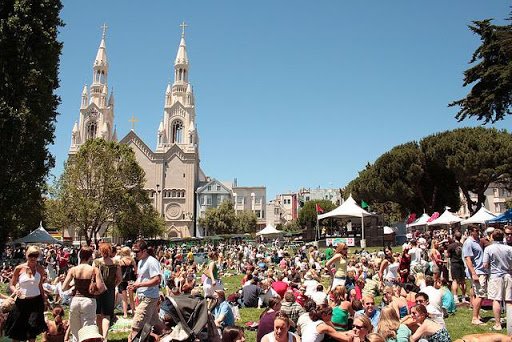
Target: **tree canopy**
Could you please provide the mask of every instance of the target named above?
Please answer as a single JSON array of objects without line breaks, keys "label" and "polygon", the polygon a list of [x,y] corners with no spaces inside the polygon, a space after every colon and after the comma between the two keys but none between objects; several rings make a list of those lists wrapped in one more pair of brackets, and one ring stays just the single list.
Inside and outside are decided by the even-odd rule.
[{"label": "tree canopy", "polygon": [[59,182],[56,200],[61,201],[53,205],[54,216],[49,218],[61,224],[65,223],[78,229],[89,243],[93,238],[96,242],[99,233],[107,229],[113,228],[124,237],[134,238],[139,235],[150,236],[159,235],[163,229],[163,221],[152,207],[147,192],[143,189],[144,183],[144,172],[137,162],[133,151],[129,146],[115,142],[107,142],[102,139],[93,139],[86,142],[74,156],[70,157]]},{"label": "tree canopy", "polygon": [[205,213],[204,217],[199,218],[199,225],[206,229],[206,235],[245,233],[255,233],[257,221],[256,215],[252,211],[244,210],[246,211],[235,212],[233,204],[231,201],[227,200],[221,203],[217,208],[208,208]]},{"label": "tree canopy", "polygon": [[[473,213],[479,209],[485,200],[485,191],[493,181],[511,184],[512,156],[512,136],[506,131],[476,127],[443,132],[426,137],[418,143],[412,142],[395,147],[378,158],[374,164],[368,164],[346,188],[345,193],[352,193],[355,200],[364,200],[370,203],[374,209],[393,208],[393,219],[400,210],[403,218],[408,212],[442,211],[446,205],[456,211],[460,206],[459,187],[468,203],[469,212]],[[477,202],[472,201],[470,193],[476,194],[478,198]],[[392,218],[385,218],[386,221]],[[399,207],[392,204],[396,203]]]},{"label": "tree canopy", "polygon": [[59,86],[58,69],[62,43],[57,41],[58,28],[64,25],[58,16],[63,4],[58,0],[34,1],[6,0],[0,4],[0,74],[2,78],[0,85],[0,143],[3,148],[0,154],[0,164],[2,168],[0,179],[0,238],[4,238],[9,234],[14,237],[37,227],[42,215],[42,195],[45,190],[45,182],[50,169],[54,166],[54,158],[47,147],[54,142],[54,134],[57,109],[60,99],[54,92]]},{"label": "tree canopy", "polygon": [[480,37],[481,44],[473,54],[470,63],[477,63],[464,72],[464,87],[472,85],[470,92],[462,99],[453,102],[448,105],[461,107],[456,116],[458,122],[470,117],[475,117],[479,120],[484,120],[484,123],[493,122],[504,119],[505,116],[511,114],[512,92],[512,25],[499,26],[493,25],[491,19],[475,21],[469,27],[471,31]]}]

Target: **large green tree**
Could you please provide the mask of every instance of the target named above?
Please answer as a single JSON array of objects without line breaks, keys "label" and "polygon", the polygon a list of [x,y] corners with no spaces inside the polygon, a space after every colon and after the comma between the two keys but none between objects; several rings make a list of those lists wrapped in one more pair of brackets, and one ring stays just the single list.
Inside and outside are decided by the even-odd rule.
[{"label": "large green tree", "polygon": [[229,234],[236,233],[236,217],[234,208],[232,202],[226,200],[221,203],[217,208],[208,208],[205,213],[204,217],[199,218],[199,225],[205,229],[207,235],[209,236],[217,234]]},{"label": "large green tree", "polygon": [[[452,173],[468,204],[468,208],[471,213],[475,212],[485,203],[485,191],[492,182],[510,182],[510,171],[512,167],[512,137],[509,132],[479,127],[457,129],[440,133],[424,138],[421,142],[423,152],[429,165],[433,168],[445,168]],[[470,193],[477,194],[477,200],[473,201]],[[444,179],[440,179],[440,185],[444,185]]]},{"label": "large green tree", "polygon": [[42,198],[46,178],[50,169],[54,166],[54,159],[47,147],[53,143],[57,107],[60,100],[54,92],[58,87],[58,68],[62,44],[57,41],[58,28],[63,25],[59,15],[62,6],[60,0],[3,0],[0,4],[0,142],[2,149],[0,156],[0,164],[2,168],[0,175],[0,238],[5,238],[7,234],[14,236],[36,227],[42,216]]},{"label": "large green tree", "polygon": [[59,182],[59,187],[57,199],[61,201],[57,206],[59,210],[58,219],[78,229],[88,242],[92,240],[96,241],[100,232],[106,229],[115,228],[125,237],[133,237],[138,235],[153,236],[157,235],[161,232],[163,223],[156,212],[150,208],[150,200],[147,193],[143,188],[144,184],[144,172],[135,159],[135,154],[129,146],[115,142],[107,142],[102,139],[93,139],[86,142],[75,155],[69,159]]},{"label": "large green tree", "polygon": [[325,214],[326,213],[336,208],[336,205],[329,200],[313,200],[305,202],[304,206],[300,209],[297,222],[300,226],[309,230],[316,226],[317,222],[317,218],[316,205],[318,204]]},{"label": "large green tree", "polygon": [[470,63],[476,63],[464,72],[464,81],[463,86],[472,86],[470,92],[462,99],[452,102],[449,106],[459,106],[460,108],[456,116],[458,122],[470,117],[475,117],[479,120],[484,120],[484,123],[501,120],[507,115],[511,114],[512,94],[512,25],[494,26],[491,19],[475,21],[468,28],[480,37],[481,44],[473,54]]},{"label": "large green tree", "polygon": [[237,229],[237,233],[255,233],[256,231],[257,223],[257,219],[256,214],[252,211],[248,210],[244,210],[237,213],[236,212],[236,217],[235,224]]}]

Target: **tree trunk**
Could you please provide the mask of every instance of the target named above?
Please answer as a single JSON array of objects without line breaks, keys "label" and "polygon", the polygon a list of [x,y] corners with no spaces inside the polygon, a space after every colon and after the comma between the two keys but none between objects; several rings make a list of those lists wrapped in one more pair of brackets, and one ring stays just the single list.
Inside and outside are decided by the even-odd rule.
[{"label": "tree trunk", "polygon": [[[475,202],[471,200],[471,196],[468,190],[464,188],[461,187],[461,190],[463,194],[465,199],[466,199],[468,211],[470,212],[470,216],[472,216],[475,212],[475,210],[473,208],[473,204],[477,204]],[[477,211],[479,209],[478,207]]]}]

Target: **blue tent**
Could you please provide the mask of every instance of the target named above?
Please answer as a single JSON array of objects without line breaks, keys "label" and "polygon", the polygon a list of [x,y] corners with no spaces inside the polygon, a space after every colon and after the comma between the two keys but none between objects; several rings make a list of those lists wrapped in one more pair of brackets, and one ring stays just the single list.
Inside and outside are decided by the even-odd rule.
[{"label": "blue tent", "polygon": [[502,214],[486,222],[489,223],[505,223],[512,222],[512,209],[510,209],[508,210]]}]

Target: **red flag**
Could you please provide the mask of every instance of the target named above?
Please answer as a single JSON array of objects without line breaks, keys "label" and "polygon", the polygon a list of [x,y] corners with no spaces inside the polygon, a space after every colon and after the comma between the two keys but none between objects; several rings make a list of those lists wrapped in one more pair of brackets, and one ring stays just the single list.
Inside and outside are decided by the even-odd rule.
[{"label": "red flag", "polygon": [[319,205],[320,204],[316,204],[316,212],[321,214],[325,212],[324,211]]},{"label": "red flag", "polygon": [[406,223],[408,224],[413,223],[416,219],[416,215],[415,213],[411,213],[408,218]]}]

